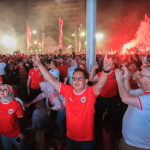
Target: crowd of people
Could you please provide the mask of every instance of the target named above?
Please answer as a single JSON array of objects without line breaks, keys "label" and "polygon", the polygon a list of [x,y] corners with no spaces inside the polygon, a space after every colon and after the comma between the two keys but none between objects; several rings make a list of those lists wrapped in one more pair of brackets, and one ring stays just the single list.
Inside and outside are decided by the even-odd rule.
[{"label": "crowd of people", "polygon": [[[67,150],[94,150],[94,131],[99,131],[102,127],[102,121],[105,117],[106,112],[109,113],[113,123],[113,130],[117,132],[119,130],[120,120],[122,120],[122,137],[119,143],[119,150],[150,150],[150,76],[150,56],[148,51],[146,55],[141,55],[137,53],[128,55],[122,55],[116,54],[110,55],[107,50],[104,54],[100,54],[96,55],[96,60],[97,64],[93,66],[91,71],[87,73],[86,64],[86,54],[76,54],[73,50],[71,54],[37,54],[25,55],[20,53],[20,51],[16,51],[11,55],[4,55],[0,54],[0,132],[4,150],[13,150],[14,145],[19,150],[26,150],[30,149],[24,141],[25,137],[25,133],[24,114],[26,113],[25,109],[29,110],[30,117],[32,124],[32,129],[43,129],[50,128],[50,116],[52,111],[57,112],[56,121],[58,135],[56,140],[60,145],[63,140],[67,141]],[[66,125],[66,129],[64,125],[64,121]]]}]

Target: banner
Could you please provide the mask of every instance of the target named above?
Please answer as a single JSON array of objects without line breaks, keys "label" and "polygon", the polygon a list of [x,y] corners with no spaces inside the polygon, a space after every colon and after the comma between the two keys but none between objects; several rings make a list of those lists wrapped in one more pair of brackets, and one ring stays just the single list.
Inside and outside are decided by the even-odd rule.
[{"label": "banner", "polygon": [[146,23],[150,23],[150,19],[145,13],[145,21]]},{"label": "banner", "polygon": [[44,52],[45,39],[45,35],[44,28],[44,24],[42,24],[42,51],[44,54],[45,50]]},{"label": "banner", "polygon": [[63,21],[60,17],[59,20],[59,45],[61,50],[62,48],[63,34],[62,30],[63,22]]},{"label": "banner", "polygon": [[30,49],[31,43],[31,36],[30,25],[29,27],[28,23],[26,23],[27,29],[27,52],[28,54]]}]

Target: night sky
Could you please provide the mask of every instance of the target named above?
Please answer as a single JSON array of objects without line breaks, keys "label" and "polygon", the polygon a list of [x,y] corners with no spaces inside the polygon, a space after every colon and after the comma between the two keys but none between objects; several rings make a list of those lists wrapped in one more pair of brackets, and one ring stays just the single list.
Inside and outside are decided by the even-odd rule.
[{"label": "night sky", "polygon": [[[105,35],[103,39],[104,46],[105,45],[112,45],[114,44],[110,42],[113,37],[116,33],[117,32],[122,32],[123,36],[126,36],[125,41],[123,39],[123,42],[127,42],[133,38],[142,20],[144,21],[144,17],[145,13],[150,17],[150,1],[148,0],[97,0],[97,26],[96,28],[97,32],[101,32]],[[14,27],[16,31],[17,34],[20,34],[20,36],[24,36],[26,33],[26,26],[25,22],[27,21],[27,0],[1,0],[0,3],[0,27],[2,31],[2,33],[5,32],[9,32],[10,28],[10,27]],[[85,22],[83,22],[84,26],[86,27]],[[22,40],[23,44],[24,46],[24,40],[23,42]]]}]

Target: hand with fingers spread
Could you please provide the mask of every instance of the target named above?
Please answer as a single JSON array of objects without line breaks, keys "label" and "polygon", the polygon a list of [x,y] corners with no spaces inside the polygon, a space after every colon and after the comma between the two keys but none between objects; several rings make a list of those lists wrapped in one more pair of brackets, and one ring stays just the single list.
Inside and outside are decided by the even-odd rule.
[{"label": "hand with fingers spread", "polygon": [[112,69],[112,59],[108,59],[108,57],[107,59],[108,49],[105,54],[104,60],[103,63],[103,71],[105,72],[109,71],[108,72]]},{"label": "hand with fingers spread", "polygon": [[123,77],[121,71],[119,69],[115,69],[116,78],[117,82],[123,81]]}]

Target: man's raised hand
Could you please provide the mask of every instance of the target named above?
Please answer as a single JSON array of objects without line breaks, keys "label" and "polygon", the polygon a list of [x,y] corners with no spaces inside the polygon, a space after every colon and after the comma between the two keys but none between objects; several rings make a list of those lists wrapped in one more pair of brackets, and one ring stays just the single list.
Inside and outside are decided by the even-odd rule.
[{"label": "man's raised hand", "polygon": [[110,71],[112,68],[112,59],[108,59],[107,57],[108,53],[108,49],[105,54],[104,60],[103,63],[103,70],[108,71]]},{"label": "man's raised hand", "polygon": [[41,62],[40,63],[40,59],[37,53],[35,57],[34,55],[32,58],[33,63],[34,63],[38,66]]},{"label": "man's raised hand", "polygon": [[117,82],[123,81],[123,77],[121,71],[119,69],[115,69],[116,78]]}]

